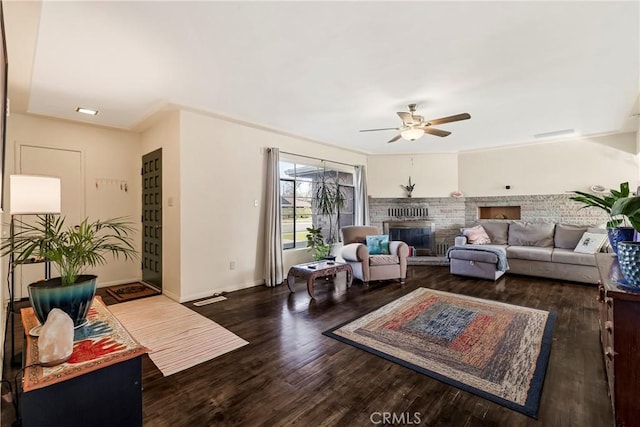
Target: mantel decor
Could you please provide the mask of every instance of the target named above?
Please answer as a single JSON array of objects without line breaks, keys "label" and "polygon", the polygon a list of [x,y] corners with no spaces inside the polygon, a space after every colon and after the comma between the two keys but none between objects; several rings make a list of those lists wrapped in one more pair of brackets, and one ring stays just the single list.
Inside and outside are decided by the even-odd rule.
[{"label": "mantel decor", "polygon": [[408,184],[407,186],[401,185],[401,186],[407,193],[407,197],[410,198],[412,197],[412,192],[415,186],[415,184],[412,184],[411,177],[409,177]]}]

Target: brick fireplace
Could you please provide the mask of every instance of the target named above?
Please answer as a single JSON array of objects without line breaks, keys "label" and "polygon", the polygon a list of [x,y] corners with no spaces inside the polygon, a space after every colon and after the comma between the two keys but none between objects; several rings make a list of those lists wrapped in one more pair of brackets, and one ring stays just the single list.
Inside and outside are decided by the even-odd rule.
[{"label": "brick fireplace", "polygon": [[572,224],[604,224],[608,219],[606,215],[598,210],[581,209],[582,205],[569,199],[572,194],[555,194],[551,195],[531,195],[509,196],[419,198],[369,198],[370,224],[384,231],[387,223],[416,222],[420,221],[433,223],[433,231],[429,244],[432,255],[443,255],[447,247],[454,245],[454,239],[459,233],[460,228],[471,225],[481,217],[481,212],[487,212],[486,208],[505,207],[497,215],[493,215],[495,209],[489,209],[490,215],[495,221],[502,217],[510,219],[512,209],[518,209],[521,221],[545,221]]},{"label": "brick fireplace", "polygon": [[430,221],[418,220],[405,220],[403,221],[383,221],[383,229],[384,233],[389,235],[389,239],[393,241],[402,241],[415,248],[418,256],[431,256],[436,254],[435,223]]}]

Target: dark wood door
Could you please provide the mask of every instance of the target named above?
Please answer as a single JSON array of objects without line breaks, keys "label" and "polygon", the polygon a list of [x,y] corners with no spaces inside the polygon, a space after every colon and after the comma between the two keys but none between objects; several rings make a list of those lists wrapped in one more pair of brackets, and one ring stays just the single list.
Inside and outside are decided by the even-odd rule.
[{"label": "dark wood door", "polygon": [[142,259],[143,281],[161,291],[162,287],[162,148],[142,156],[142,223],[143,229],[142,252]]}]

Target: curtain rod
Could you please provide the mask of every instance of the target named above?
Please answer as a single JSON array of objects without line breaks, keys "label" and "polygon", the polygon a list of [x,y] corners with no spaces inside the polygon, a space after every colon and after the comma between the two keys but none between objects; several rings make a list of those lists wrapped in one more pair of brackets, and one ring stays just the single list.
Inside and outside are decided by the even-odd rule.
[{"label": "curtain rod", "polygon": [[284,151],[280,151],[280,153],[287,154],[300,157],[316,160],[319,160],[323,162],[329,162],[337,164],[345,165],[346,166],[355,167],[356,165],[346,163],[318,158],[310,156],[302,155],[294,153]]}]

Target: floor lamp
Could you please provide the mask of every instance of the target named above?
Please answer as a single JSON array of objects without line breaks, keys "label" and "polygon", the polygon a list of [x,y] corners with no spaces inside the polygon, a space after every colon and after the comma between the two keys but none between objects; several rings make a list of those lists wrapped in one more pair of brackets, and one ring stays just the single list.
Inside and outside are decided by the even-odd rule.
[{"label": "floor lamp", "polygon": [[[16,264],[13,251],[13,244],[15,233],[15,215],[46,215],[46,221],[49,221],[49,214],[59,214],[61,210],[61,180],[57,177],[26,175],[10,175],[10,213],[11,217],[10,228],[11,253],[9,255],[9,269],[11,277],[9,301],[9,310],[11,333],[11,363],[14,365],[22,363],[15,356],[15,304],[15,271]],[[45,260],[45,279],[51,278],[50,263]]]}]

